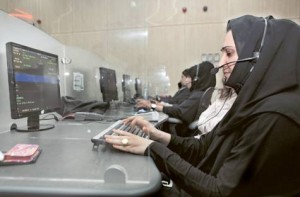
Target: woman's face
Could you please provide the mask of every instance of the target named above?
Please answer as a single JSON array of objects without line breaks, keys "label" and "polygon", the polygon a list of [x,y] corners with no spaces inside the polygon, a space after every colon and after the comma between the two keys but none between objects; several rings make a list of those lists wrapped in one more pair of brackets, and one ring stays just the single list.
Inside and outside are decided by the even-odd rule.
[{"label": "woman's face", "polygon": [[181,77],[181,84],[182,86],[186,86],[187,84],[187,79],[186,81],[187,77],[186,76],[182,74]]},{"label": "woman's face", "polygon": [[190,76],[185,76],[184,83],[186,87],[190,89],[192,84],[192,80]]},{"label": "woman's face", "polygon": [[[238,60],[238,55],[236,49],[236,48],[232,34],[232,32],[231,30],[226,33],[226,34],[223,46],[221,49],[222,54],[220,59],[219,66],[220,66],[229,62],[236,61]],[[225,81],[230,77],[231,73],[234,68],[235,64],[235,62],[232,63],[227,65],[226,64],[223,68],[223,72],[225,80]]]}]

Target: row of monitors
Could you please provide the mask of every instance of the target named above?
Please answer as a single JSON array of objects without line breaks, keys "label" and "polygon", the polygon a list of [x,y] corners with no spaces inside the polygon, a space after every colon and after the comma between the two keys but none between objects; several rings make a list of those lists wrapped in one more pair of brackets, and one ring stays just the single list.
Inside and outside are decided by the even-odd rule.
[{"label": "row of monitors", "polygon": [[[9,89],[10,98],[11,118],[16,119],[27,117],[28,119],[25,131],[42,129],[39,123],[39,115],[45,113],[57,110],[61,108],[61,100],[59,78],[59,60],[57,55],[46,52],[15,43],[9,41],[6,45],[8,71]],[[100,85],[104,103],[114,100],[118,100],[118,96],[116,76],[115,70],[101,67],[100,70]],[[130,90],[126,85],[130,80],[130,75],[123,75],[122,87],[125,96],[131,96]],[[135,87],[137,94],[141,94],[141,83],[137,77]],[[131,98],[125,97],[123,99],[129,99]],[[48,129],[47,126],[43,129]]]},{"label": "row of monitors", "polygon": [[[118,100],[117,80],[116,79],[116,71],[113,69],[102,67],[100,67],[100,89],[103,97],[103,101],[105,102],[109,102],[114,100]],[[131,82],[130,75],[126,74],[123,74],[122,83],[122,89],[124,97],[123,96],[123,101],[125,102],[129,102],[133,98],[131,93]],[[134,96],[134,98],[141,97],[142,93],[142,84],[140,79],[139,78],[135,78],[135,89],[136,93]]]}]

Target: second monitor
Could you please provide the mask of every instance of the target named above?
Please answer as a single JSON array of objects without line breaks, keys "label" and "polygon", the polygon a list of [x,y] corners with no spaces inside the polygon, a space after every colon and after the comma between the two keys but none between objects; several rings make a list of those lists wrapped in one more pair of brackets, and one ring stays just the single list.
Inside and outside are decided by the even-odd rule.
[{"label": "second monitor", "polygon": [[130,75],[126,74],[123,74],[122,85],[122,89],[124,97],[123,101],[126,102],[131,102],[132,97],[131,92],[131,82]]},{"label": "second monitor", "polygon": [[116,78],[116,74],[115,70],[103,67],[100,67],[100,90],[102,94],[104,103],[105,102],[116,101],[118,100],[117,81]]},{"label": "second monitor", "polygon": [[135,98],[143,98],[142,91],[142,84],[141,79],[137,77],[136,79],[135,77],[135,89],[136,93],[134,97]]}]

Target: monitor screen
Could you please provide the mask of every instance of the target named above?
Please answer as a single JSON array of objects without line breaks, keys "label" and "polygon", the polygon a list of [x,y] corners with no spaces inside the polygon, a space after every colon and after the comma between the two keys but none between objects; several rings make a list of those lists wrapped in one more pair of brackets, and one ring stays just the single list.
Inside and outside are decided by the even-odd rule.
[{"label": "monitor screen", "polygon": [[23,128],[14,128],[19,131],[35,131],[49,129],[55,127],[52,125],[41,125],[39,122],[39,115],[42,114],[55,111],[61,107],[59,79],[59,70],[58,57],[59,56],[42,51],[15,43],[10,42],[6,44],[6,46],[8,73],[10,100],[11,115],[12,119],[17,119],[25,117],[28,117],[27,123],[28,125]]},{"label": "monitor screen", "polygon": [[135,78],[135,89],[136,91],[135,98],[142,98],[142,83],[140,78]]},{"label": "monitor screen", "polygon": [[123,73],[122,85],[122,89],[124,96],[124,102],[130,102],[132,98],[131,93],[131,84],[130,75],[124,74]]},{"label": "monitor screen", "polygon": [[114,100],[118,100],[118,94],[117,87],[116,74],[115,70],[107,68],[101,67],[100,68],[100,89],[103,97],[103,101],[105,102],[109,102]]}]

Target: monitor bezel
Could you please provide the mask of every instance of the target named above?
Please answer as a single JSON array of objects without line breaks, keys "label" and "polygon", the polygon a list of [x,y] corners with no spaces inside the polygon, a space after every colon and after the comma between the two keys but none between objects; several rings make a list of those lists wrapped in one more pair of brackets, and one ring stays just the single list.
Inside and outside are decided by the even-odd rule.
[{"label": "monitor bezel", "polygon": [[[58,55],[44,51],[33,48],[20,44],[12,42],[8,42],[7,41],[6,46],[7,67],[9,90],[10,104],[11,114],[11,118],[13,119],[17,119],[34,116],[57,111],[61,109],[61,96],[60,91],[59,70],[59,59]],[[57,69],[58,79],[57,88],[59,97],[58,100],[58,106],[53,106],[50,108],[39,109],[39,110],[27,112],[21,112],[21,113],[17,111],[17,105],[16,90],[15,86],[16,82],[15,77],[15,71],[13,61],[13,52],[12,54],[13,47],[15,47],[30,51],[55,58],[57,61]]]},{"label": "monitor bezel", "polygon": [[[118,101],[118,92],[117,83],[116,70],[109,68],[103,67],[99,67],[99,71],[100,77],[99,81],[100,85],[100,90],[102,94],[103,102],[108,102],[108,103],[112,101]],[[114,92],[115,90],[114,98],[110,97],[109,97],[105,94],[107,94],[107,90],[106,88],[108,87],[105,87],[105,83],[108,83],[103,81],[104,79],[102,78],[104,73],[105,72],[113,72],[114,74],[114,79],[113,79],[115,82],[115,88]]]},{"label": "monitor bezel", "polygon": [[132,98],[130,85],[131,83],[131,79],[129,74],[123,74],[122,77],[122,85],[123,97],[123,101],[126,102],[130,101]]},{"label": "monitor bezel", "polygon": [[135,88],[136,94],[135,92],[135,97],[140,98],[142,97],[142,92],[143,94],[142,89],[142,82],[140,78],[138,77],[136,77],[135,80]]}]

